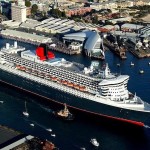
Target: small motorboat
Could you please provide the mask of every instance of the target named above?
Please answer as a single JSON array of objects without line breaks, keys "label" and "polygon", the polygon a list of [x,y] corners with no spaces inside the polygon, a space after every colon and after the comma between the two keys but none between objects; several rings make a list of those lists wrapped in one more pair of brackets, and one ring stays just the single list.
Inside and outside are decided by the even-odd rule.
[{"label": "small motorboat", "polygon": [[51,134],[51,136],[56,137],[56,135],[55,134]]},{"label": "small motorboat", "polygon": [[81,146],[80,150],[86,150],[86,148],[82,147]]},{"label": "small motorboat", "polygon": [[25,111],[24,110],[23,115],[24,115],[28,117],[29,115],[29,113]]},{"label": "small motorboat", "polygon": [[5,103],[3,102],[5,101],[0,101],[1,104]]},{"label": "small motorboat", "polygon": [[64,119],[65,120],[73,120],[74,118],[73,114],[70,113],[67,107],[66,102],[64,105],[64,109],[60,110],[61,111],[54,112],[55,115],[59,117]]},{"label": "small motorboat", "polygon": [[148,62],[148,65],[150,65],[150,62]]},{"label": "small motorboat", "polygon": [[130,66],[134,66],[134,63],[132,62],[131,61]]},{"label": "small motorboat", "polygon": [[140,70],[139,73],[142,74],[144,73],[144,70]]},{"label": "small motorboat", "polygon": [[46,129],[47,131],[52,132],[52,129]]},{"label": "small motorboat", "polygon": [[34,124],[32,123],[31,122],[30,126],[34,127]]},{"label": "small motorboat", "polygon": [[120,67],[120,65],[121,64],[117,63],[117,66]]},{"label": "small motorboat", "polygon": [[98,147],[99,147],[99,145],[98,141],[94,138],[93,137],[90,141],[93,146]]},{"label": "small motorboat", "polygon": [[29,115],[29,114],[27,110],[26,101],[25,102],[25,111],[23,111],[23,116],[24,114],[27,118]]}]

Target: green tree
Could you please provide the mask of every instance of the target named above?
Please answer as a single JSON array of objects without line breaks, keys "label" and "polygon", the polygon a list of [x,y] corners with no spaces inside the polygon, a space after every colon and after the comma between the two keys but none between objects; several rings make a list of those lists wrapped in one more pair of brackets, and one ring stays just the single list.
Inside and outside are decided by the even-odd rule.
[{"label": "green tree", "polygon": [[97,15],[92,18],[92,23],[97,24],[98,24],[98,16]]},{"label": "green tree", "polygon": [[66,18],[66,14],[63,10],[62,15],[62,17]]},{"label": "green tree", "polygon": [[28,0],[25,1],[25,6],[27,7],[31,7],[31,2]]},{"label": "green tree", "polygon": [[35,4],[33,4],[31,9],[31,13],[34,14],[37,12],[38,8],[39,7]]}]

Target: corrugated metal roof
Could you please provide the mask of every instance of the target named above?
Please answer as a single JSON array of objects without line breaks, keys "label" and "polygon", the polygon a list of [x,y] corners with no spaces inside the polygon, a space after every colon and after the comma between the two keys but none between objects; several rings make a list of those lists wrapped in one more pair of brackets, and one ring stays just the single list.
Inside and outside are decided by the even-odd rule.
[{"label": "corrugated metal roof", "polygon": [[87,40],[85,44],[84,48],[89,52],[93,50],[94,50],[94,48],[96,44],[99,40],[102,40],[99,34],[97,33],[99,32],[92,32],[92,33],[88,39]]}]

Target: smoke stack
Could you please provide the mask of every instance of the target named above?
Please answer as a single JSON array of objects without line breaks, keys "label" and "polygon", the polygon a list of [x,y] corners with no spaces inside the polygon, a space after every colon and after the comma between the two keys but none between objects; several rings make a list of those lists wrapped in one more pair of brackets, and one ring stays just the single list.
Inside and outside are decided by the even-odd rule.
[{"label": "smoke stack", "polygon": [[48,52],[48,48],[46,44],[45,43],[41,43],[39,47],[37,48],[36,53],[38,57],[39,55],[41,61],[42,60],[51,59],[55,58],[55,57],[54,53],[53,53],[49,51]]},{"label": "smoke stack", "polygon": [[47,50],[48,48],[46,44],[45,43],[41,43],[39,47],[43,47],[44,51],[44,56],[48,57],[47,56]]},{"label": "smoke stack", "polygon": [[36,50],[36,54],[40,59],[41,60],[43,61],[46,60],[46,57],[44,53],[44,48],[42,47],[38,47]]}]

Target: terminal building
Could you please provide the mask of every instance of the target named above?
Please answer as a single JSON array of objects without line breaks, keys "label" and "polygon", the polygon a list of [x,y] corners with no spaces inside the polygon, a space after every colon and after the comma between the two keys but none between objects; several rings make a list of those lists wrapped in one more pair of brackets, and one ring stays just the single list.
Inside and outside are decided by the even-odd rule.
[{"label": "terminal building", "polygon": [[74,41],[81,43],[82,47],[84,51],[87,56],[92,57],[104,59],[105,57],[103,43],[103,39],[102,39],[100,34],[96,31],[85,30],[85,31],[74,33],[64,35],[63,40],[65,42],[70,42],[70,43]]}]

